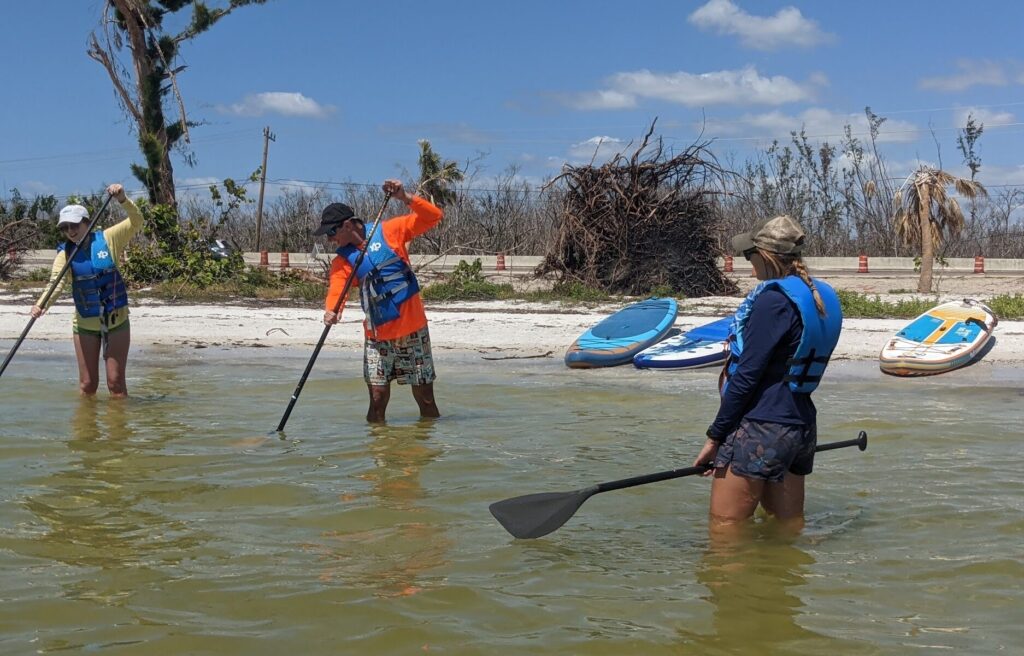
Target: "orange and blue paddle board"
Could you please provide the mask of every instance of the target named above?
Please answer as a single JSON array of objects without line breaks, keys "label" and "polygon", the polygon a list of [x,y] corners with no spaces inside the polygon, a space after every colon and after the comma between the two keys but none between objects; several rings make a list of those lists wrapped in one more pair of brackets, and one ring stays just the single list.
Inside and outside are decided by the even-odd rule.
[{"label": "orange and blue paddle board", "polygon": [[939,374],[965,366],[984,354],[993,336],[998,320],[988,307],[972,298],[939,305],[920,315],[890,338],[880,353],[879,359],[881,372],[897,376],[918,376]]}]

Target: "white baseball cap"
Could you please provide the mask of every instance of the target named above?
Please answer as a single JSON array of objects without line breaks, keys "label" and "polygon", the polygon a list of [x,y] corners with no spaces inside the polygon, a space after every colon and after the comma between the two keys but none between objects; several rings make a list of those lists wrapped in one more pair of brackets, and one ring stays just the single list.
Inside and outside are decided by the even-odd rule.
[{"label": "white baseball cap", "polygon": [[89,212],[83,205],[73,204],[64,207],[60,210],[58,224],[77,224],[89,218]]}]

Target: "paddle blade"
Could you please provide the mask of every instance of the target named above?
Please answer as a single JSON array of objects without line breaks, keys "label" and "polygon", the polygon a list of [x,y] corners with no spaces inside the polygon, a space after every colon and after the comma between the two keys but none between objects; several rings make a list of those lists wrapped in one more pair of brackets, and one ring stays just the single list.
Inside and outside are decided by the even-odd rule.
[{"label": "paddle blade", "polygon": [[504,528],[516,538],[529,539],[541,537],[550,533],[559,528],[571,518],[579,507],[592,495],[597,491],[597,486],[565,493],[542,493],[525,495],[493,503],[489,507],[491,513]]}]

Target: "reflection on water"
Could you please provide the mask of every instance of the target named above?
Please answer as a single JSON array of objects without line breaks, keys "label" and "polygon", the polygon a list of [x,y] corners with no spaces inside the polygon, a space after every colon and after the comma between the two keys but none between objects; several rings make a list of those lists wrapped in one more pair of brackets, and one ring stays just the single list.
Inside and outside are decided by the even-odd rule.
[{"label": "reflection on water", "polygon": [[420,481],[421,471],[441,454],[441,450],[429,444],[437,419],[422,418],[412,425],[375,425],[368,428],[370,441],[368,449],[374,467],[357,474],[358,478],[369,483],[368,499],[361,500],[358,495],[344,494],[339,500],[343,505],[367,501],[374,507],[373,517],[363,517],[361,511],[351,530],[333,531],[324,534],[324,541],[317,548],[325,564],[319,580],[326,582],[337,582],[351,587],[372,589],[378,597],[413,596],[430,582],[429,572],[444,565],[451,544],[443,524],[416,503],[427,495]]},{"label": "reflection on water", "polygon": [[[76,397],[63,442],[68,457],[63,459],[63,465],[33,480],[20,505],[34,517],[30,537],[11,541],[8,546],[23,558],[61,563],[70,568],[59,580],[55,592],[61,600],[50,602],[51,622],[21,627],[33,629],[37,651],[92,649],[145,642],[142,636],[161,621],[145,620],[138,613],[147,598],[159,595],[168,585],[187,576],[180,565],[208,539],[204,532],[167,512],[167,506],[208,485],[166,479],[164,451],[168,442],[182,434],[175,420],[167,415],[177,412],[174,408],[142,397],[119,400]],[[105,625],[86,618],[109,612],[120,629],[110,632]]]},{"label": "reflection on water", "polygon": [[154,456],[161,451],[163,439],[136,439],[136,428],[128,418],[139,412],[138,404],[130,400],[98,400],[94,398],[80,398],[74,413],[66,445],[75,457],[70,467],[56,471],[36,484],[41,491],[26,498],[24,503],[48,528],[30,549],[37,555],[47,555],[70,565],[99,567],[105,569],[154,566],[177,563],[188,550],[196,547],[201,539],[186,523],[167,518],[153,498],[167,493],[166,488],[153,482],[160,477],[160,459]]},{"label": "reflection on water", "polygon": [[799,546],[795,540],[780,534],[772,522],[751,527],[750,540],[724,544],[719,542],[708,548],[697,567],[696,578],[707,590],[704,598],[712,607],[711,631],[707,632],[684,630],[679,632],[684,644],[697,649],[697,653],[752,653],[777,654],[825,653],[843,646],[839,641],[807,629],[801,623],[801,616],[815,609],[808,609],[800,596],[815,563],[813,556]]}]

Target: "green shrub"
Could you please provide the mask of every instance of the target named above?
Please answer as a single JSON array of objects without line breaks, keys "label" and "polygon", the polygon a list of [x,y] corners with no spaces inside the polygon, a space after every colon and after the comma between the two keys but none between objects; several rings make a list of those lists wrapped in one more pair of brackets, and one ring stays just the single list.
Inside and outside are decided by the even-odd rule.
[{"label": "green shrub", "polygon": [[1003,294],[992,298],[986,304],[1000,320],[1020,320],[1024,319],[1024,295],[1018,294],[1011,295],[1007,294]]},{"label": "green shrub", "polygon": [[242,271],[238,277],[240,284],[249,285],[254,287],[275,288],[281,288],[284,284],[284,276],[271,270],[266,267],[247,267]]},{"label": "green shrub", "polygon": [[300,281],[293,284],[289,287],[290,297],[316,303],[322,303],[326,297],[327,287],[323,282]]},{"label": "green shrub", "polygon": [[205,219],[181,223],[174,208],[163,205],[151,205],[140,201],[139,208],[144,218],[144,234],[151,241],[141,244],[132,244],[127,250],[125,260],[119,268],[129,284],[146,285],[161,281],[178,280],[200,288],[204,288],[233,278],[244,271],[245,267],[241,252],[233,251],[227,258],[217,259],[208,246],[217,233]]},{"label": "green shrub", "polygon": [[935,299],[908,299],[890,303],[882,301],[878,295],[872,297],[857,292],[842,290],[836,290],[842,307],[844,317],[873,318],[914,318],[935,305]]},{"label": "green shrub", "polygon": [[25,277],[26,280],[33,282],[48,282],[51,274],[51,269],[43,267],[40,267],[30,270]]},{"label": "green shrub", "polygon": [[511,284],[505,283],[496,284],[487,280],[481,273],[482,267],[480,259],[475,259],[471,265],[464,260],[460,261],[454,270],[440,281],[429,285],[422,289],[421,293],[423,300],[434,301],[477,300],[496,300],[512,298],[515,294],[514,289]]}]

